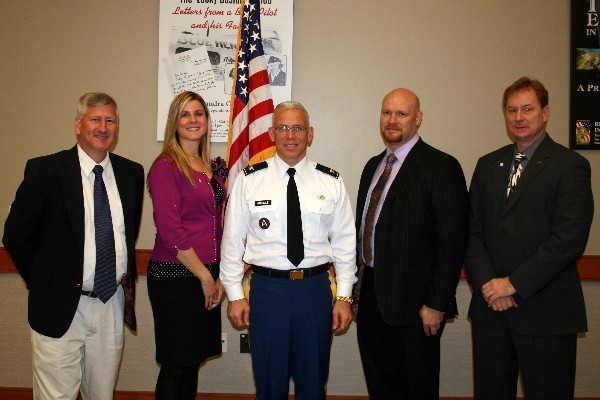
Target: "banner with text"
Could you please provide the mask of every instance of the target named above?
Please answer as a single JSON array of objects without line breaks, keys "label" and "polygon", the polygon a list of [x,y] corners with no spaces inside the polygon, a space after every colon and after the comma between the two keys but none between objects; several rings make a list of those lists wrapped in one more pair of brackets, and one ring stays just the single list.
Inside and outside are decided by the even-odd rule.
[{"label": "banner with text", "polygon": [[600,0],[571,0],[571,56],[570,61],[571,67],[570,112],[569,139],[570,148],[580,150],[600,150],[600,44],[598,6],[600,6]]},{"label": "banner with text", "polygon": [[[209,107],[212,120],[212,142],[227,142],[229,122],[230,105],[238,27],[240,20],[240,0],[160,0],[157,133],[157,140],[162,141],[170,102],[176,94],[188,90],[197,92],[204,98]],[[272,90],[273,103],[277,104],[282,101],[291,99],[293,24],[293,0],[260,0],[261,6],[262,41]]]}]

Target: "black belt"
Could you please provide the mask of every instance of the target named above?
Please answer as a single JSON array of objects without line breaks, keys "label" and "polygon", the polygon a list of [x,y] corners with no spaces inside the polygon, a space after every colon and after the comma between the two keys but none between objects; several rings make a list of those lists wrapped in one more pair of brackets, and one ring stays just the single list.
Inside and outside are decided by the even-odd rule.
[{"label": "black belt", "polygon": [[[88,291],[84,290],[81,291],[81,296],[85,296],[93,298],[97,298],[98,297],[96,293],[92,290]],[[117,286],[121,285],[121,281]]]},{"label": "black belt", "polygon": [[282,278],[294,280],[302,279],[318,275],[324,273],[328,271],[330,266],[328,262],[324,264],[310,268],[303,268],[292,270],[281,270],[275,269],[254,265],[251,266],[253,272],[262,275],[278,278]]}]

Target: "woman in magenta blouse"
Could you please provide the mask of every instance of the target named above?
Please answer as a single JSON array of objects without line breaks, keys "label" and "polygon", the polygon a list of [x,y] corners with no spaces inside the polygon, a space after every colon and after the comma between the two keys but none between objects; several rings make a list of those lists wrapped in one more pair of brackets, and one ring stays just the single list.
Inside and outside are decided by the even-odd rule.
[{"label": "woman in magenta blouse", "polygon": [[218,279],[222,230],[222,210],[226,194],[224,184],[227,174],[225,163],[220,157],[210,160],[210,139],[211,123],[207,105],[201,96],[193,92],[183,92],[175,97],[171,103],[165,130],[163,149],[153,164],[148,175],[148,186],[154,209],[153,215],[157,231],[155,242],[148,268],[148,290],[154,318],[156,351],[156,360],[161,366],[155,393],[155,399],[196,399],[199,366],[208,358],[221,354],[221,314],[220,305],[223,289]]}]

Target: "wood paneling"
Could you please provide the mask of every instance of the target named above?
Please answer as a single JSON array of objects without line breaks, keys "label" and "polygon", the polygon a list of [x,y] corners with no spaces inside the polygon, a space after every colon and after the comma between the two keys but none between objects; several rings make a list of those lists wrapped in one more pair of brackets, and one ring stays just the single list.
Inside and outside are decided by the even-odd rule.
[{"label": "wood paneling", "polygon": [[[578,261],[579,274],[583,281],[600,281],[600,255],[583,255]],[[151,250],[147,249],[136,249],[136,258],[138,269],[138,273],[141,275],[146,275],[148,262],[150,258]],[[0,247],[0,273],[17,273],[16,269],[8,253],[4,247]],[[461,279],[466,279],[466,274],[464,268],[461,274]]]}]

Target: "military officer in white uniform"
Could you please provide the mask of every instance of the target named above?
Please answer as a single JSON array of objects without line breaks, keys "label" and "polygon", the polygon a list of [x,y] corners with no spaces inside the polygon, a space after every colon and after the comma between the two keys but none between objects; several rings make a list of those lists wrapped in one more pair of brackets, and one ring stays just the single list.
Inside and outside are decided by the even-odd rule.
[{"label": "military officer in white uniform", "polygon": [[[296,399],[325,399],[325,386],[328,378],[331,335],[345,330],[352,319],[350,310],[352,287],[356,279],[356,253],[355,224],[348,195],[342,180],[336,171],[309,160],[306,156],[307,148],[313,137],[313,129],[310,125],[308,112],[300,103],[290,101],[279,104],[275,109],[269,134],[276,147],[276,156],[247,168],[238,176],[231,189],[225,219],[225,225],[221,251],[221,279],[229,299],[228,316],[236,327],[249,326],[250,344],[258,399],[288,399],[290,377],[294,378]],[[294,209],[288,203],[290,183],[295,183],[300,205],[301,222],[288,221],[288,209]],[[242,284],[245,262],[252,268],[249,302],[245,299]],[[328,273],[333,264],[338,292],[333,295]],[[296,225],[301,226],[298,239],[290,235]]]}]

